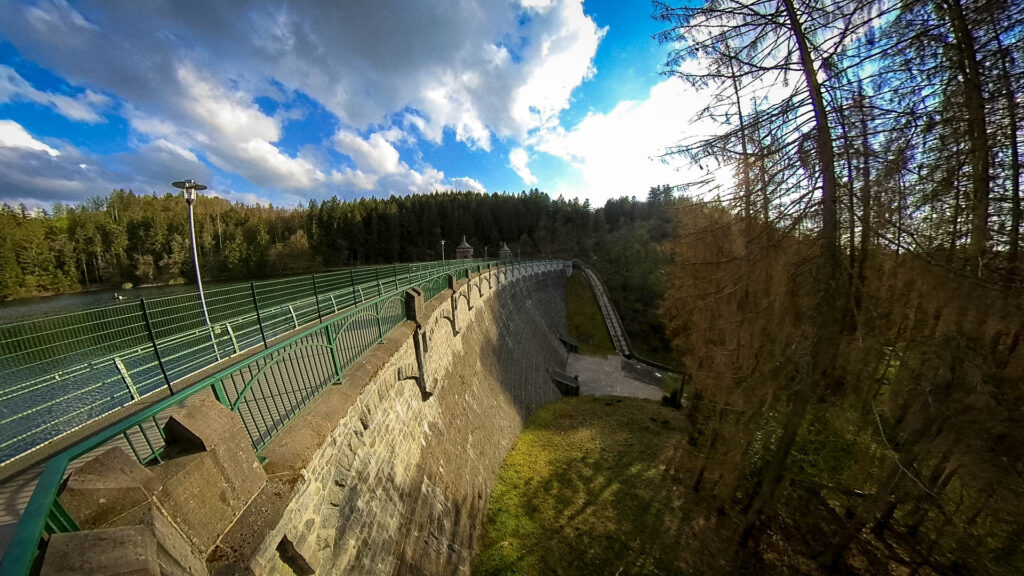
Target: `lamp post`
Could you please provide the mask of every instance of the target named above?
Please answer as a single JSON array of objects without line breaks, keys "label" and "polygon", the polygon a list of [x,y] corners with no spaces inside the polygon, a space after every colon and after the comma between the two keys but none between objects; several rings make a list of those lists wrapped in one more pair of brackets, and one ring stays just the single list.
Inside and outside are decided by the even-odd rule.
[{"label": "lamp post", "polygon": [[442,257],[442,266],[444,266],[445,261],[445,257],[444,250],[445,240],[442,239],[440,242],[441,242]]},{"label": "lamp post", "polygon": [[[193,205],[195,201],[197,191],[208,189],[205,185],[199,184],[190,178],[188,180],[172,182],[172,186],[183,190],[188,208],[188,215],[192,252],[200,302],[205,322],[208,329],[210,329],[211,325],[209,318],[204,296],[199,267],[195,235],[193,211]],[[219,353],[214,340],[214,348],[219,360]],[[211,332],[211,340],[213,339],[212,330]]]}]

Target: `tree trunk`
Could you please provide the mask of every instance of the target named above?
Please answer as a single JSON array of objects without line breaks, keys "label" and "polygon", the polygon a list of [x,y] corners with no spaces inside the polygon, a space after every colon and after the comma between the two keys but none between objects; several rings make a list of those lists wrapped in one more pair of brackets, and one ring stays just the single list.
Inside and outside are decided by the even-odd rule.
[{"label": "tree trunk", "polygon": [[962,77],[969,137],[969,150],[971,169],[971,236],[969,252],[977,265],[979,275],[981,271],[981,259],[986,255],[989,239],[988,222],[990,194],[990,178],[989,145],[982,76],[974,38],[960,0],[944,0],[946,11],[953,34],[955,47],[958,53],[957,64]]},{"label": "tree trunk", "polygon": [[853,304],[856,311],[860,309],[867,272],[869,247],[873,233],[872,226],[872,217],[871,152],[869,134],[869,123],[865,104],[866,97],[861,88],[858,95],[859,104],[861,139],[861,177],[862,183],[860,199],[861,205],[861,227],[860,250],[857,268]]},{"label": "tree trunk", "polygon": [[81,258],[83,273],[83,277],[85,281],[87,289],[90,288],[89,273],[88,275],[87,261],[86,257],[82,254]]},{"label": "tree trunk", "polygon": [[790,32],[798,48],[804,79],[807,85],[815,119],[816,149],[822,179],[821,202],[822,225],[819,237],[820,253],[815,282],[818,292],[809,367],[799,375],[792,406],[783,425],[783,429],[759,486],[752,495],[739,541],[741,546],[745,545],[769,504],[773,501],[788,459],[804,419],[822,382],[828,381],[834,372],[839,338],[839,264],[836,196],[838,187],[835,172],[833,143],[822,89],[817,77],[817,70],[793,0],[783,0]]},{"label": "tree trunk", "polygon": [[897,176],[897,209],[896,250],[896,255],[901,254],[902,244],[902,237],[903,217],[905,200],[904,179],[903,171],[901,169]]},{"label": "tree trunk", "polygon": [[850,522],[833,541],[828,550],[818,558],[819,565],[827,569],[832,569],[836,568],[844,553],[865,527],[873,522],[882,515],[890,502],[893,489],[901,473],[900,467],[895,462],[890,469],[884,481],[880,483],[878,489],[863,510],[858,512]]},{"label": "tree trunk", "polygon": [[1010,184],[1011,190],[1010,227],[1008,233],[1008,260],[1011,268],[1015,273],[1019,258],[1019,245],[1022,214],[1021,199],[1019,133],[1019,123],[1016,96],[1011,85],[1011,76],[1008,66],[1010,55],[1008,50],[1002,42],[1000,34],[996,32],[995,37],[997,43],[1001,82],[1004,95],[1006,102],[1010,151]]},{"label": "tree trunk", "polygon": [[746,237],[746,241],[750,240],[752,209],[752,194],[749,175],[750,159],[747,144],[747,136],[739,85],[731,60],[729,60],[730,72],[732,76],[732,85],[738,113],[741,149],[741,159],[740,163],[742,192],[743,196],[742,204]]},{"label": "tree trunk", "polygon": [[701,491],[701,487],[706,471],[707,464],[711,453],[714,448],[718,438],[720,429],[722,422],[722,409],[720,405],[716,412],[716,418],[712,435],[705,450],[697,476],[692,487],[693,492],[698,493]]},{"label": "tree trunk", "polygon": [[851,271],[856,269],[856,264],[857,260],[856,255],[856,217],[854,176],[853,159],[853,147],[849,132],[849,117],[843,120],[842,134],[845,147],[844,156],[847,180],[848,185],[847,188],[848,202],[847,211],[849,242],[848,266]]}]

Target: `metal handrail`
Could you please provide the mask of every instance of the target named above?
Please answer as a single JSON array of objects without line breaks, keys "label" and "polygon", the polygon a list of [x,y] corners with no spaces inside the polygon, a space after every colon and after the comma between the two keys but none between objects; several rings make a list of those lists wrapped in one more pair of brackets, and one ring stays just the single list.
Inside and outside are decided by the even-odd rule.
[{"label": "metal handrail", "polygon": [[[120,436],[125,437],[136,457],[143,464],[159,459],[163,448],[154,448],[146,434],[145,426],[152,422],[160,429],[157,417],[170,408],[209,388],[218,401],[242,417],[240,409],[244,400],[252,400],[253,383],[272,365],[286,356],[281,355],[258,371],[232,401],[223,383],[235,374],[283,351],[290,352],[289,347],[322,331],[328,336],[328,344],[318,346],[331,348],[336,381],[341,381],[345,370],[377,342],[377,338],[343,366],[338,359],[337,339],[332,335],[336,326],[364,313],[367,308],[374,307],[403,293],[412,286],[434,286],[437,281],[451,274],[465,274],[465,260],[456,265],[445,266],[438,274],[425,274],[398,288],[363,302],[315,326],[303,330],[285,340],[219,371],[177,393],[165,398],[85,439],[51,459],[40,476],[24,512],[18,522],[6,553],[0,561],[0,576],[23,576],[29,573],[36,557],[43,534],[76,531],[79,527],[63,509],[56,496],[71,463]],[[247,427],[255,451],[259,453],[291,417],[328,387],[324,386],[304,399],[286,420],[276,423],[266,439],[260,430],[257,439]],[[492,262],[472,264],[477,273],[495,269],[507,273],[506,267],[533,267],[531,262],[512,261]],[[136,428],[140,430],[151,452],[142,457],[136,450],[128,434]],[[387,334],[400,324],[401,320],[387,329]],[[380,340],[385,335],[381,327]]]},{"label": "metal handrail", "polygon": [[[397,287],[434,274],[459,271],[464,265],[483,266],[487,260],[465,260],[352,268],[302,276],[223,286],[206,291],[212,326],[204,326],[194,294],[168,296],[13,323],[0,326],[0,372],[6,373],[0,391],[0,466],[5,466],[51,441],[154,392],[193,375],[211,363],[252,350],[289,331],[366,300],[364,290],[378,295],[378,288]],[[55,417],[39,418],[31,416],[42,411]]]}]

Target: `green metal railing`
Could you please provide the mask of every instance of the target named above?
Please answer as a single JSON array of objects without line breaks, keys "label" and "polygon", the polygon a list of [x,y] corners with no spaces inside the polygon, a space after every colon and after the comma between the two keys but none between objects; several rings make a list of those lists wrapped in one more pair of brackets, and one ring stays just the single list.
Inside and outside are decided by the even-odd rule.
[{"label": "green metal railing", "polygon": [[159,401],[59,454],[48,462],[17,525],[7,552],[0,562],[0,576],[22,576],[31,572],[44,535],[79,530],[77,524],[64,510],[56,496],[72,462],[97,451],[113,441],[124,441],[138,461],[144,465],[160,462],[165,448],[163,426],[175,407],[196,394],[211,393],[222,404],[238,414],[257,454],[261,452],[278,432],[305,406],[327,387],[342,380],[346,369],[405,320],[404,292],[415,285],[430,299],[446,290],[448,274],[465,279],[470,271],[495,273],[507,282],[522,274],[561,267],[561,261],[463,262],[439,267],[432,273],[399,281],[360,302],[314,326],[304,330],[194,384],[182,391]]},{"label": "green metal railing", "polygon": [[218,361],[249,351],[300,327],[422,279],[472,266],[488,265],[481,259],[354,268],[298,277],[217,287],[205,292],[211,325],[205,325],[197,293],[141,300],[73,313],[0,326],[0,465],[11,460],[81,426],[185,378]]}]

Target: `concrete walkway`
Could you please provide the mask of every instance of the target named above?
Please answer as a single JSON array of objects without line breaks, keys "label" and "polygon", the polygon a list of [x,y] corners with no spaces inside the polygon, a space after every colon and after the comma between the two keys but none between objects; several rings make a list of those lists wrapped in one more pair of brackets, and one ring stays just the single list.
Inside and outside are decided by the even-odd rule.
[{"label": "concrete walkway", "polygon": [[630,377],[623,369],[623,362],[630,362],[619,355],[610,355],[605,357],[570,354],[566,372],[579,377],[581,395],[607,395],[624,396],[657,400],[662,398],[662,388]]}]

